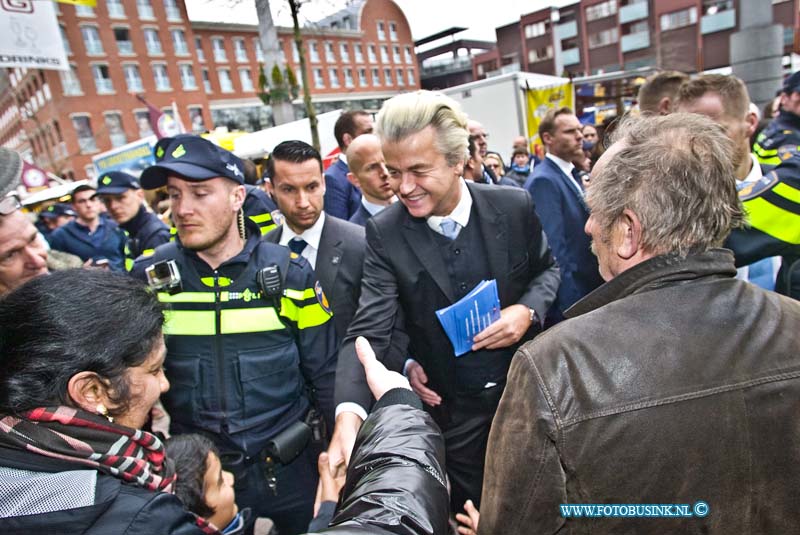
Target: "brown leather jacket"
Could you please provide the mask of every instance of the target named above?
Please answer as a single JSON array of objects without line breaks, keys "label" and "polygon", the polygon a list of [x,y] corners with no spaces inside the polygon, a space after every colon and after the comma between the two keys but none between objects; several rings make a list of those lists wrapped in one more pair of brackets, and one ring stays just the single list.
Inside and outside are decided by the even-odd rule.
[{"label": "brown leather jacket", "polygon": [[[729,250],[717,249],[684,258],[666,255],[643,262],[592,292],[568,311],[569,319],[522,347],[515,356],[505,391],[489,437],[479,534],[616,533],[788,533],[800,530],[800,421],[800,303],[735,279],[733,256]],[[689,504],[689,509],[700,500],[708,504],[707,516],[683,518],[563,518],[559,504]]]}]

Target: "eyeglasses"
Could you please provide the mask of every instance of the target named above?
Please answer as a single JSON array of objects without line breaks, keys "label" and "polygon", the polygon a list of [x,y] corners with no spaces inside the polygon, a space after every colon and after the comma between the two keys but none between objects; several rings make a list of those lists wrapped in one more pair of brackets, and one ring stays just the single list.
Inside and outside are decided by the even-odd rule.
[{"label": "eyeglasses", "polygon": [[22,207],[19,197],[16,193],[12,193],[1,199],[0,200],[0,215],[4,216],[9,215],[18,210]]}]

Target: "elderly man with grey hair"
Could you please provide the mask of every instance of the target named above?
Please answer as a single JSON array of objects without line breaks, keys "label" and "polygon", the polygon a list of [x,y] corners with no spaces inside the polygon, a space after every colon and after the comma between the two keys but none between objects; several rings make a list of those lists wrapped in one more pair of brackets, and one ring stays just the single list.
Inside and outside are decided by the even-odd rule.
[{"label": "elderly man with grey hair", "polygon": [[[508,383],[490,434],[479,533],[513,535],[575,532],[610,533],[787,533],[800,524],[796,487],[800,476],[800,428],[796,423],[800,384],[800,304],[736,279],[733,254],[720,246],[732,228],[742,224],[743,212],[737,195],[729,141],[722,128],[703,116],[680,113],[631,121],[621,126],[616,142],[599,160],[586,198],[592,212],[586,226],[605,284],[567,310],[567,320],[524,346],[517,352],[508,375]],[[668,519],[636,518],[655,515],[681,517]],[[687,504],[669,508],[662,504]]]},{"label": "elderly man with grey hair", "polygon": [[[365,336],[380,355],[386,352],[398,311],[402,309],[410,342],[405,374],[444,433],[452,510],[460,510],[468,499],[479,502],[488,431],[505,384],[507,371],[517,347],[537,334],[542,326],[539,319],[553,302],[559,281],[558,271],[527,193],[519,189],[501,188],[465,182],[462,176],[469,135],[466,117],[456,102],[440,93],[419,91],[394,97],[386,102],[378,115],[376,125],[392,187],[399,201],[367,220],[366,228],[367,245],[359,306],[340,350],[336,393],[337,403],[352,402],[367,408],[371,401],[353,348],[357,336]],[[435,313],[467,295],[480,281],[496,279],[500,304],[500,318],[473,337],[472,349],[458,358]],[[337,435],[343,433],[337,420]]]}]

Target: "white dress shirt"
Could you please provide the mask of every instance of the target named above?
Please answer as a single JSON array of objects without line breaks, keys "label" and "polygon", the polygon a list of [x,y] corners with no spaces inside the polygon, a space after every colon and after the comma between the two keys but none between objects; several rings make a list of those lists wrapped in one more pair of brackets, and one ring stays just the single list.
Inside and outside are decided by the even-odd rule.
[{"label": "white dress shirt", "polygon": [[427,221],[428,226],[437,233],[444,235],[441,228],[441,223],[444,219],[449,218],[453,220],[463,228],[467,226],[470,216],[472,204],[473,202],[468,188],[464,179],[460,178],[461,197],[458,203],[452,212],[445,216],[428,216]]},{"label": "white dress shirt", "polygon": [[545,158],[548,158],[556,164],[569,179],[580,196],[584,196],[583,188],[581,186],[572,174],[575,167],[573,163],[566,161],[551,153],[547,153]]},{"label": "white dress shirt", "polygon": [[288,225],[284,219],[283,228],[279,244],[288,247],[289,242],[296,237],[303,239],[307,244],[300,255],[307,259],[313,268],[315,268],[317,256],[320,244],[320,241],[325,219],[325,213],[321,211],[320,216],[315,224],[298,236]]}]

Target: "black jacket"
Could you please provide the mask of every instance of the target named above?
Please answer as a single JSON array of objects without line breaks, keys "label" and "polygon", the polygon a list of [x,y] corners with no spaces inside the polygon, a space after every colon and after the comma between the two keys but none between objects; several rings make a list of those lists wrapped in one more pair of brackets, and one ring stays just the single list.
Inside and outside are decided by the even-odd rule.
[{"label": "black jacket", "polygon": [[[591,293],[566,312],[568,319],[521,348],[515,357],[489,439],[480,526],[481,534],[615,533],[660,534],[795,533],[800,522],[796,487],[800,476],[800,426],[796,425],[800,380],[800,304],[735,278],[732,252],[720,248],[684,258],[673,255],[658,256],[632,267]],[[708,516],[687,518],[563,518],[559,504],[694,504],[702,500],[710,506]]]}]

